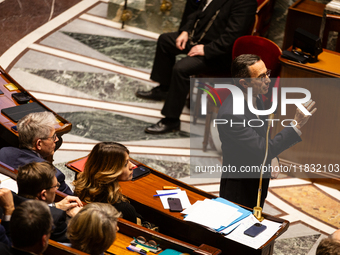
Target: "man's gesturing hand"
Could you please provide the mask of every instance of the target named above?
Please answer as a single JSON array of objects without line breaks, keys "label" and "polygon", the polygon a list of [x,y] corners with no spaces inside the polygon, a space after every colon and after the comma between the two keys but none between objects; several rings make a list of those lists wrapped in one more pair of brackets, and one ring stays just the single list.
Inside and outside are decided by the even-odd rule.
[{"label": "man's gesturing hand", "polygon": [[311,116],[316,112],[317,108],[311,109],[314,107],[315,103],[315,101],[311,100],[310,99],[307,103],[303,104],[306,109],[312,114],[310,115],[306,115],[298,108],[297,108],[294,119],[296,122],[297,123],[296,128],[301,129],[306,123]]}]

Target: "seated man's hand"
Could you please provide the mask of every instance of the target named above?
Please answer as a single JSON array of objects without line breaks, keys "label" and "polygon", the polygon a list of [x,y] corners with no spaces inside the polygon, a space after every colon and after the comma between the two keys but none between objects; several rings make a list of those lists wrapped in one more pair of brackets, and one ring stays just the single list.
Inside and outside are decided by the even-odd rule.
[{"label": "seated man's hand", "polygon": [[56,207],[59,209],[64,210],[62,211],[67,211],[75,207],[79,207],[82,208],[83,206],[83,205],[79,198],[75,196],[68,196],[59,202],[55,203]]},{"label": "seated man's hand", "polygon": [[74,207],[66,211],[67,215],[71,217],[71,218],[75,216],[81,209],[81,207],[77,206],[75,207]]},{"label": "seated man's hand", "polygon": [[0,206],[1,208],[2,206],[4,215],[12,215],[13,212],[15,208],[14,206],[13,197],[11,190],[10,190],[6,188],[1,188],[0,191]]},{"label": "seated man's hand", "polygon": [[186,46],[186,44],[188,40],[188,32],[184,31],[176,38],[176,47],[181,50],[184,50]]},{"label": "seated man's hand", "polygon": [[204,45],[202,44],[197,44],[199,45],[195,45],[194,48],[193,46],[187,55],[191,57],[196,56],[204,56]]},{"label": "seated man's hand", "polygon": [[298,108],[297,107],[296,113],[294,119],[296,122],[297,123],[296,128],[301,129],[307,122],[310,117],[316,112],[317,108],[311,109],[314,107],[315,103],[315,101],[311,100],[310,99],[307,103],[303,104],[304,106],[312,115],[306,115]]}]

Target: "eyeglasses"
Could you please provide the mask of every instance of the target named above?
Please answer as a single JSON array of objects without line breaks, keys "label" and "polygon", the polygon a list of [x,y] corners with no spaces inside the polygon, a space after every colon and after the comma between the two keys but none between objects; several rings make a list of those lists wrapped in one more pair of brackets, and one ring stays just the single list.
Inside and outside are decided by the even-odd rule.
[{"label": "eyeglasses", "polygon": [[153,240],[151,240],[147,241],[144,236],[138,236],[136,239],[134,236],[134,239],[135,243],[143,246],[147,248],[156,249],[160,245],[158,244]]},{"label": "eyeglasses", "polygon": [[53,141],[56,141],[57,135],[58,134],[54,133],[53,136],[44,138],[39,138],[42,140],[46,140],[52,138]]},{"label": "eyeglasses", "polygon": [[58,181],[57,184],[54,186],[47,188],[46,189],[46,190],[54,188],[58,188],[57,189],[60,187],[60,183]]},{"label": "eyeglasses", "polygon": [[258,77],[256,78],[259,79],[262,81],[260,82],[265,82],[266,78],[269,78],[271,73],[271,70],[267,70],[267,72],[263,74],[262,74]]}]

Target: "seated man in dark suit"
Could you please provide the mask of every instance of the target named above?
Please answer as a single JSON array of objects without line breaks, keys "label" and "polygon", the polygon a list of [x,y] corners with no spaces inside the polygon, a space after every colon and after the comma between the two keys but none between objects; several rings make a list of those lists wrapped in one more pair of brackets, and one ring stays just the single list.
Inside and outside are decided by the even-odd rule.
[{"label": "seated man in dark suit", "polygon": [[[201,4],[197,11],[188,16],[185,24],[181,27],[179,32],[167,33],[160,35],[157,43],[156,54],[150,79],[159,82],[159,86],[154,88],[150,91],[137,91],[136,96],[143,98],[157,100],[166,100],[161,112],[165,117],[156,124],[146,128],[144,132],[155,134],[165,133],[180,129],[180,117],[190,89],[190,76],[205,73],[213,74],[220,73],[226,73],[230,68],[232,49],[235,40],[239,37],[248,34],[254,21],[257,7],[257,0],[210,0],[201,2]],[[187,56],[176,62],[176,56],[180,54],[186,54]]]},{"label": "seated man in dark suit", "polygon": [[[51,162],[54,152],[56,144],[55,143],[59,140],[55,130],[55,125],[57,124],[55,116],[50,112],[39,112],[29,114],[24,117],[18,122],[17,127],[19,138],[19,148],[11,147],[5,147],[0,150],[0,161],[16,169],[21,166],[31,162],[41,162],[47,160]],[[57,168],[56,176],[60,185],[59,190],[69,195],[73,195],[73,193],[65,182],[65,175]]]},{"label": "seated man in dark suit", "polygon": [[14,200],[15,206],[28,199],[41,200],[51,205],[50,208],[55,228],[50,238],[59,242],[69,242],[66,237],[67,223],[66,224],[67,216],[72,217],[82,208],[82,204],[78,197],[68,196],[59,202],[55,203],[54,202],[56,191],[59,184],[55,176],[56,171],[52,164],[48,162],[33,162],[18,168],[17,182],[18,188],[18,195],[14,195]]},{"label": "seated man in dark suit", "polygon": [[[243,100],[244,106],[244,114],[234,114],[233,103],[238,96],[229,95],[223,103],[218,112],[217,119],[229,121],[229,123],[217,125],[220,139],[222,143],[223,161],[223,166],[227,169],[233,169],[233,171],[227,171],[223,172],[220,184],[220,196],[233,202],[252,208],[257,206],[257,198],[259,183],[260,171],[244,171],[248,169],[260,169],[265,156],[266,146],[266,133],[268,121],[264,121],[269,117],[262,115],[257,116],[249,109],[247,101]],[[248,103],[255,109],[260,110],[264,110],[264,106],[260,96],[268,92],[270,80],[268,71],[264,63],[257,55],[245,54],[238,57],[233,61],[231,72],[237,86],[242,92],[244,99],[247,99],[248,88],[252,88],[251,102]],[[300,141],[301,129],[306,123],[311,115],[305,115],[301,110],[297,108],[294,120],[273,138],[269,140],[267,161],[264,166],[278,165],[277,156],[282,152]],[[262,195],[260,205],[262,208],[267,194],[270,176],[277,177],[278,172],[272,172],[268,170],[263,173],[264,177],[262,185]],[[316,108],[313,109],[315,102],[311,100],[303,105],[310,114],[315,114]],[[261,120],[265,124],[257,125]],[[249,124],[254,119],[256,123]],[[292,125],[293,121],[296,126]]]},{"label": "seated man in dark suit", "polygon": [[12,247],[6,245],[0,242],[0,255],[23,255],[42,254],[48,246],[48,242],[52,231],[53,222],[49,208],[45,203],[35,200],[30,200],[24,202],[13,211],[10,223],[10,234],[12,242]]},{"label": "seated man in dark suit", "polygon": [[9,238],[9,222],[12,214],[15,208],[14,205],[12,193],[9,189],[4,188],[0,188],[0,207],[2,210],[2,218],[0,228],[0,243],[4,243],[10,246],[11,244]]}]

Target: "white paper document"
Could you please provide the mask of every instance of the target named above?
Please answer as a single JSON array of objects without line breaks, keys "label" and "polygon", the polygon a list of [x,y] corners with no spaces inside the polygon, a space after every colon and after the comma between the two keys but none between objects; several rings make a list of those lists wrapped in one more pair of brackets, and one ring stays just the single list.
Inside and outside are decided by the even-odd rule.
[{"label": "white paper document", "polygon": [[167,199],[170,198],[179,198],[181,202],[182,208],[185,209],[191,206],[191,204],[188,197],[186,193],[186,191],[180,190],[156,190],[157,194],[161,194],[176,193],[177,191],[177,194],[162,196],[158,197],[162,200],[161,201],[164,208],[165,209],[170,209]]},{"label": "white paper document", "polygon": [[11,190],[16,193],[18,193],[18,189],[16,181],[12,179],[12,178],[2,174],[0,174],[1,186],[1,188],[6,188]]},{"label": "white paper document", "polygon": [[235,230],[225,237],[232,240],[253,248],[256,249],[260,248],[260,247],[268,241],[280,228],[282,224],[280,223],[275,222],[267,220],[265,219],[260,223],[266,226],[267,226],[266,230],[265,230],[261,233],[255,237],[251,237],[244,234],[245,233],[243,232],[256,223],[260,222],[251,214],[246,218],[241,221],[241,223]]},{"label": "white paper document", "polygon": [[208,199],[203,200],[205,201],[199,201],[199,203],[195,202],[194,207],[189,209],[189,213],[184,219],[185,221],[189,221],[197,223],[205,226],[212,229],[217,229],[223,226],[227,226],[236,219],[242,215],[242,213],[237,211],[238,209],[225,204]]}]

